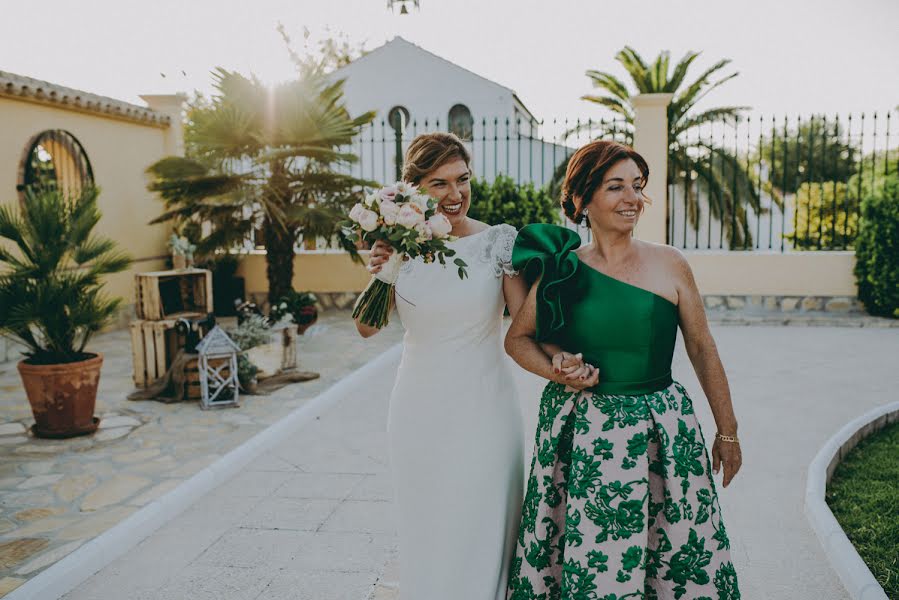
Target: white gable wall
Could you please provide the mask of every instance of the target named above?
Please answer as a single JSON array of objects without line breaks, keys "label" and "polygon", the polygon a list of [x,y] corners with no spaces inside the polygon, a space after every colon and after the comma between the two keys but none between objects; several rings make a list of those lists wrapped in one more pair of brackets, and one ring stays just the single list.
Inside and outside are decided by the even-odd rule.
[{"label": "white gable wall", "polygon": [[397,37],[381,47],[337,71],[333,76],[346,79],[345,94],[348,108],[353,115],[370,110],[376,110],[378,126],[382,119],[386,121],[389,110],[398,105],[403,105],[420,128],[426,118],[433,129],[434,120],[438,118],[442,129],[446,129],[449,109],[456,104],[466,104],[477,124],[483,119],[514,118],[513,91],[462,68]]},{"label": "white gable wall", "polygon": [[372,127],[366,127],[350,149],[360,159],[346,171],[363,178],[382,182],[393,181],[396,175],[397,151],[394,134],[387,120],[389,112],[394,106],[402,106],[409,111],[411,121],[404,135],[400,157],[414,135],[439,130],[448,131],[448,111],[456,104],[467,105],[474,121],[473,141],[466,144],[471,152],[474,174],[491,182],[498,173],[505,173],[519,182],[532,182],[540,186],[549,181],[556,166],[571,149],[531,138],[539,134],[530,114],[511,89],[484,78],[437,56],[399,37],[333,73],[332,78],[344,79],[345,102],[352,116],[373,110],[378,114]]}]

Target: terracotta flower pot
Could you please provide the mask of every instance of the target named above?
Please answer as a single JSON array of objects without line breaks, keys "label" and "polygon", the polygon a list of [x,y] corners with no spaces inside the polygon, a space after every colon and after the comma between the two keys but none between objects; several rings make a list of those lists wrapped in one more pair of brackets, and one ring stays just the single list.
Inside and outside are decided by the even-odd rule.
[{"label": "terracotta flower pot", "polygon": [[18,369],[29,400],[36,423],[31,430],[37,437],[54,438],[66,438],[92,433],[98,428],[99,420],[93,416],[103,357],[100,353],[93,357],[80,362],[51,365],[32,365],[22,361],[18,363]]}]

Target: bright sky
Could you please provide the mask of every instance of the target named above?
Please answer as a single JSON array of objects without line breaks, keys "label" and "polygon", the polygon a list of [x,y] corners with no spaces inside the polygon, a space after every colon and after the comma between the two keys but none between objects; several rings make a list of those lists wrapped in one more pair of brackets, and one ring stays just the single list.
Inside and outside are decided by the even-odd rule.
[{"label": "bright sky", "polygon": [[749,105],[758,112],[784,114],[883,112],[899,105],[899,0],[756,0],[738,3],[726,0],[421,0],[421,9],[405,16],[389,12],[385,0],[157,0],[139,3],[132,0],[44,0],[40,1],[0,0],[0,69],[138,103],[138,94],[210,89],[209,71],[216,66],[254,73],[267,81],[287,80],[294,71],[275,27],[280,20],[298,43],[304,25],[317,35],[328,26],[374,48],[397,34],[460,65],[514,89],[538,118],[596,116],[579,97],[591,89],[584,70],[595,68],[625,75],[612,57],[626,44],[632,45],[648,60],[665,48],[677,59],[690,49],[704,52],[693,68],[695,75],[719,58],[731,58],[740,75],[711,94],[704,105]]}]

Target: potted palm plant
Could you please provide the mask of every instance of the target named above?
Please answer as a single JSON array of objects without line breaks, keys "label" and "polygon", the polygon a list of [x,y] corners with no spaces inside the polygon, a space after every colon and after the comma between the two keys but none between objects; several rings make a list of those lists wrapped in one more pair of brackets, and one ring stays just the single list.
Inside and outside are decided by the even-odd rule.
[{"label": "potted palm plant", "polygon": [[0,240],[7,243],[0,244],[0,332],[21,342],[26,348],[18,367],[36,422],[31,431],[38,437],[63,438],[92,433],[100,421],[93,416],[103,356],[85,350],[89,339],[113,318],[122,300],[107,298],[102,292],[104,276],[126,270],[131,262],[130,257],[116,250],[114,241],[91,233],[101,217],[97,204],[98,189],[88,188],[75,195],[68,195],[53,187],[27,189],[18,212],[10,206],[0,206]]}]

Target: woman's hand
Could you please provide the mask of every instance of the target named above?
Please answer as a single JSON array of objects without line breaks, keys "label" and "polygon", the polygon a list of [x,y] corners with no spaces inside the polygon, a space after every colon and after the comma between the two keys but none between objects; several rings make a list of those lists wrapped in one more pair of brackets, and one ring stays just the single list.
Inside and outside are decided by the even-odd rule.
[{"label": "woman's hand", "polygon": [[390,245],[382,240],[377,240],[371,250],[369,263],[367,268],[370,273],[375,274],[381,271],[384,265],[395,251],[395,249]]},{"label": "woman's hand", "polygon": [[731,442],[720,440],[716,435],[712,448],[713,472],[718,475],[723,462],[724,470],[724,476],[722,485],[726,488],[742,466],[742,456],[739,442]]},{"label": "woman's hand", "polygon": [[583,361],[582,353],[572,354],[563,351],[555,354],[552,358],[553,371],[556,376],[555,381],[566,385],[566,391],[579,391],[598,384],[599,369]]}]

